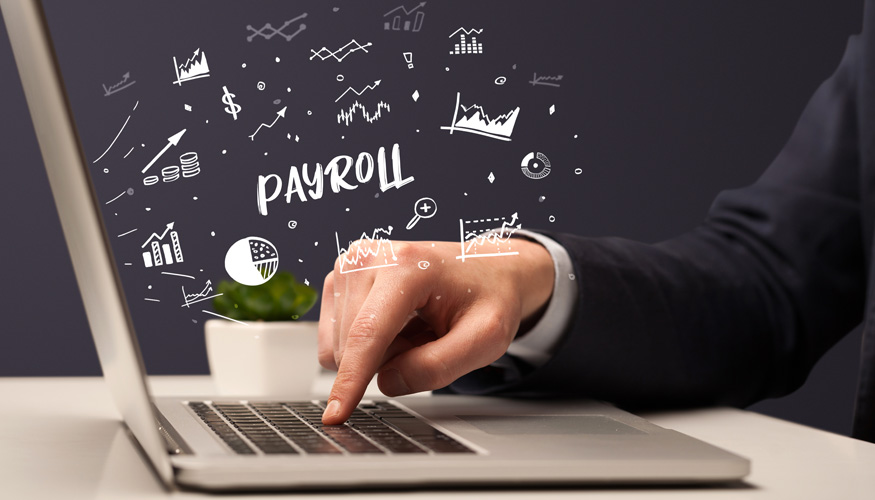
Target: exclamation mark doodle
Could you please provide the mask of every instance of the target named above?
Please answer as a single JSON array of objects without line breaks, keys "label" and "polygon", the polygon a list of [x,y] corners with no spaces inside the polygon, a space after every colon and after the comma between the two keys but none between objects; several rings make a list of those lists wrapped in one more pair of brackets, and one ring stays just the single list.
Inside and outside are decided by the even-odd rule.
[{"label": "exclamation mark doodle", "polygon": [[413,56],[412,52],[404,52],[403,55],[404,58],[407,63],[408,70],[409,69],[413,69],[414,67],[412,60]]}]

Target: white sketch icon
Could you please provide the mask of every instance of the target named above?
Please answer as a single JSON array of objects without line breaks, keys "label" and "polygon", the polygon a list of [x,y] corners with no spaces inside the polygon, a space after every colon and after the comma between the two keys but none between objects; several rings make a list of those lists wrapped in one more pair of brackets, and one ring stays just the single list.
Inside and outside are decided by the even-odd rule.
[{"label": "white sketch icon", "polygon": [[164,147],[158,154],[154,156],[152,160],[142,169],[141,173],[145,173],[171,146],[177,146],[182,137],[185,133],[187,129],[182,129],[181,131],[175,134],[167,139],[168,143]]},{"label": "white sketch icon", "polygon": [[234,243],[227,252],[225,258],[225,268],[230,277],[243,285],[254,286],[260,285],[270,280],[278,270],[278,253],[275,246],[267,240],[259,237],[250,236]]},{"label": "white sketch icon", "polygon": [[177,79],[172,83],[180,85],[184,82],[196,79],[210,77],[210,71],[205,53],[198,48],[194,51],[193,56],[188,59],[182,64],[178,64],[175,56],[173,57],[174,67]]},{"label": "white sketch icon", "polygon": [[427,219],[433,217],[437,212],[437,207],[436,203],[432,198],[425,197],[416,201],[414,205],[414,217],[409,222],[406,227],[407,230],[412,229],[420,219]]},{"label": "white sketch icon", "polygon": [[384,30],[399,31],[418,32],[421,30],[425,15],[425,13],[420,9],[426,5],[426,2],[421,2],[413,8],[409,10],[402,5],[395,8],[384,14],[384,18],[391,18],[384,21]]},{"label": "white sketch icon", "polygon": [[281,26],[278,28],[274,28],[270,23],[266,23],[263,27],[257,30],[250,25],[247,25],[247,30],[252,32],[252,34],[247,36],[247,42],[252,42],[256,36],[260,36],[267,40],[268,40],[275,36],[279,36],[285,39],[287,42],[292,40],[296,36],[306,29],[306,24],[303,23],[299,24],[298,29],[294,33],[288,34],[284,33],[284,30],[296,21],[306,18],[308,14],[304,13],[296,17],[287,21]]},{"label": "white sketch icon", "polygon": [[122,80],[117,83],[110,86],[102,85],[104,92],[105,97],[109,96],[126,88],[136,83],[136,81],[130,81],[130,73],[128,72],[123,75]]},{"label": "white sketch icon", "polygon": [[309,60],[312,60],[317,57],[324,61],[329,58],[334,58],[337,62],[341,62],[349,55],[360,50],[366,53],[368,53],[367,47],[373,46],[371,42],[369,42],[364,45],[359,44],[354,38],[352,40],[334,52],[323,46],[319,51],[311,49],[312,54]]},{"label": "white sketch icon", "polygon": [[347,127],[352,121],[357,111],[360,111],[362,116],[367,123],[372,123],[378,120],[382,115],[382,110],[391,111],[390,106],[388,103],[381,101],[377,104],[376,109],[373,113],[367,111],[364,105],[355,100],[354,104],[347,109],[341,110],[337,117],[337,122],[339,123],[343,122]]},{"label": "white sketch icon", "polygon": [[[388,225],[388,229],[376,228],[370,236],[365,233],[355,242],[350,242],[347,248],[340,248],[339,237],[335,232],[338,256],[341,260],[339,271],[343,274],[371,269],[390,267],[398,265],[390,237],[393,227]],[[368,256],[374,259],[366,261],[370,264],[365,266],[365,260]]]},{"label": "white sketch icon", "polygon": [[549,175],[551,168],[551,164],[548,158],[542,152],[529,152],[523,159],[521,163],[521,168],[524,175],[531,179],[541,179]]},{"label": "white sketch icon", "polygon": [[241,106],[233,101],[233,98],[237,96],[228,90],[227,86],[223,86],[223,91],[224,93],[221,99],[223,103],[227,105],[224,109],[225,112],[232,115],[233,120],[237,121],[237,114],[242,110]]},{"label": "white sketch icon", "polygon": [[441,130],[449,130],[451,134],[455,131],[467,132],[509,142],[520,110],[520,107],[493,119],[489,118],[482,107],[476,104],[469,106],[462,105],[460,101],[460,93],[457,92],[456,104],[451,126],[441,126]]},{"label": "white sketch icon", "polygon": [[[131,113],[127,118],[109,146],[105,150],[93,163],[97,164],[96,163],[105,156],[115,143],[124,130],[130,119],[133,113],[138,107],[139,101],[136,101]],[[125,157],[126,159],[127,155],[126,153]],[[130,151],[127,153],[130,154]],[[133,150],[133,148],[130,149]]]},{"label": "white sketch icon", "polygon": [[361,91],[356,90],[351,86],[340,95],[335,101],[335,103],[344,97],[347,93],[352,92],[359,96],[360,96],[368,90],[372,90],[379,86],[382,80],[376,80],[372,85],[368,85],[364,87]]},{"label": "white sketch icon", "polygon": [[[183,262],[183,255],[177,231],[173,230],[175,222],[167,223],[165,230],[159,235],[153,232],[148,239],[144,242],[141,248],[146,248],[148,245],[150,249],[142,253],[144,263],[146,268],[163,266]],[[169,244],[166,238],[169,236]]]},{"label": "white sketch icon", "polygon": [[[471,29],[459,28],[447,38],[452,38],[458,34],[459,35],[459,39],[450,52],[451,55],[472,54],[483,54],[483,47],[482,43],[478,42],[476,36],[472,36],[472,33],[481,34],[484,29]],[[466,36],[471,36],[471,41],[467,40]]]},{"label": "white sketch icon", "polygon": [[537,73],[534,73],[533,78],[529,82],[532,86],[536,86],[540,85],[543,86],[560,87],[560,83],[563,78],[563,75],[551,76],[538,76]]},{"label": "white sketch icon", "polygon": [[[466,259],[473,258],[496,257],[518,255],[519,251],[512,251],[510,241],[514,233],[521,228],[521,224],[517,224],[518,213],[514,212],[511,222],[507,222],[505,217],[466,220],[460,219],[460,235],[461,255],[456,257],[464,262]],[[501,227],[496,230],[495,226],[500,223]]]},{"label": "white sketch icon", "polygon": [[413,59],[413,53],[411,52],[403,52],[402,55],[404,59],[407,64],[408,69],[412,69],[414,68]]},{"label": "white sketch icon", "polygon": [[253,142],[256,134],[260,131],[262,127],[271,128],[275,125],[279,118],[284,118],[286,110],[287,110],[287,106],[285,106],[275,114],[278,114],[271,124],[261,123],[257,128],[254,133],[249,136]]},{"label": "white sketch icon", "polygon": [[211,299],[223,295],[222,293],[210,295],[213,291],[211,280],[208,280],[203,288],[200,292],[188,294],[185,290],[184,286],[181,287],[184,300],[184,302],[180,307],[188,307],[192,304]]}]

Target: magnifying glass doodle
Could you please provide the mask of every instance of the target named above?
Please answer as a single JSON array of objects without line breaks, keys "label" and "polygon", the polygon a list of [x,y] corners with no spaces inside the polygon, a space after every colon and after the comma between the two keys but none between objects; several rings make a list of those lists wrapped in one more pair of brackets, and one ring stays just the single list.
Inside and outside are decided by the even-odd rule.
[{"label": "magnifying glass doodle", "polygon": [[420,219],[425,219],[433,217],[436,213],[437,209],[436,202],[430,198],[427,197],[417,200],[414,206],[414,216],[407,225],[406,228],[408,230],[412,229]]}]

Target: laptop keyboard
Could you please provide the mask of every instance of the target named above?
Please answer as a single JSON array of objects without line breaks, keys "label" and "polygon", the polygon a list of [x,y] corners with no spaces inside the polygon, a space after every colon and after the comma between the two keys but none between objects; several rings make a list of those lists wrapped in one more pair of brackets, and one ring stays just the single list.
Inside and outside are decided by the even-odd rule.
[{"label": "laptop keyboard", "polygon": [[365,402],[359,405],[344,425],[326,426],[321,423],[325,402],[298,401],[294,402],[235,402],[188,402],[188,406],[236,454],[317,454],[321,455],[368,454],[422,454],[475,453],[471,449],[399,407],[387,402]]}]

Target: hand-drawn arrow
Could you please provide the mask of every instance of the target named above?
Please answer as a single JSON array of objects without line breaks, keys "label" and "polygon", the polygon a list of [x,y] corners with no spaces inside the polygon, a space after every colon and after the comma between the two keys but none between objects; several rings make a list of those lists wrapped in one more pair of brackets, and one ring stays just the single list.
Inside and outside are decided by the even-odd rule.
[{"label": "hand-drawn arrow", "polygon": [[179,141],[186,131],[186,129],[182,129],[181,131],[174,135],[168,138],[168,144],[147,164],[144,168],[141,173],[145,173],[170,147],[178,145]]},{"label": "hand-drawn arrow", "polygon": [[259,126],[253,134],[249,136],[251,140],[255,141],[254,140],[254,136],[259,132],[262,127],[272,128],[272,127],[277,121],[281,117],[285,118],[285,114],[287,106],[277,112],[277,118],[275,118],[271,124],[267,124],[263,123],[259,125]]}]

